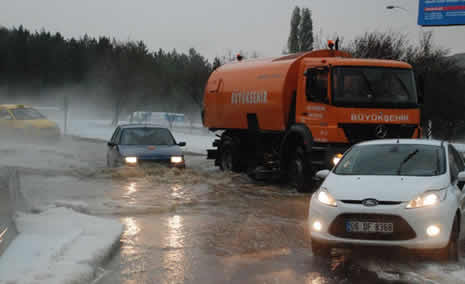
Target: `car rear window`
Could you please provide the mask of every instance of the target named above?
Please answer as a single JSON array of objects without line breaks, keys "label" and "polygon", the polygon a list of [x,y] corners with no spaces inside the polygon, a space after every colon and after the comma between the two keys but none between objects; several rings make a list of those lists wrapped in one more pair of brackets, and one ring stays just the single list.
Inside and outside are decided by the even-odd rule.
[{"label": "car rear window", "polygon": [[40,113],[36,110],[31,108],[19,108],[17,109],[13,109],[11,110],[16,120],[30,120],[43,119],[46,117]]},{"label": "car rear window", "polygon": [[434,176],[446,173],[446,166],[445,153],[443,147],[432,145],[410,144],[383,144],[381,145],[356,145],[347,153],[343,157],[334,170],[334,173],[340,175],[391,175],[414,176]]},{"label": "car rear window", "polygon": [[168,129],[160,128],[129,128],[127,129],[123,129],[121,135],[120,144],[125,145],[171,145],[176,144],[173,137]]}]

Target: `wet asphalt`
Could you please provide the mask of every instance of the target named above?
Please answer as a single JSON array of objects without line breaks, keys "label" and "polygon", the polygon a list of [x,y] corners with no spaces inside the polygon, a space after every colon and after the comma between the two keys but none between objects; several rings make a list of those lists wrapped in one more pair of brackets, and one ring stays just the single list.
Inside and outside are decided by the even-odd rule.
[{"label": "wet asphalt", "polygon": [[395,261],[405,256],[371,249],[356,252],[350,251],[334,250],[329,258],[313,257],[306,224],[311,194],[301,194],[283,185],[258,183],[243,175],[221,172],[202,156],[187,156],[189,171],[182,173],[160,186],[159,177],[123,180],[124,185],[114,191],[116,199],[123,198],[137,210],[137,214],[124,214],[118,217],[126,228],[122,236],[120,249],[104,268],[99,283],[376,283],[411,283],[403,280],[400,273],[395,272],[389,277],[379,278],[377,272],[371,271],[357,261],[365,262],[367,257],[376,260],[388,256]]},{"label": "wet asphalt", "polygon": [[323,258],[313,256],[306,223],[311,194],[301,194],[284,185],[254,182],[245,175],[221,172],[201,155],[186,155],[187,169],[183,170],[155,167],[143,169],[105,169],[105,145],[96,141],[69,140],[59,145],[46,145],[20,156],[20,152],[8,146],[0,149],[6,162],[20,168],[23,191],[34,207],[53,205],[70,207],[83,213],[119,220],[125,228],[120,241],[120,246],[100,269],[95,283],[287,283],[465,283],[464,264],[442,264],[406,252],[375,248],[348,250],[333,250],[331,257]]}]

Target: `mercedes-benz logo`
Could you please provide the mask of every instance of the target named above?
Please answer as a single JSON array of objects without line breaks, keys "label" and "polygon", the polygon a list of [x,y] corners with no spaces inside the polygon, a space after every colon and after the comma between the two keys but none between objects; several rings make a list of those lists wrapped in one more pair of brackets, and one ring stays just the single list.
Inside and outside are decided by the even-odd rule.
[{"label": "mercedes-benz logo", "polygon": [[362,204],[367,207],[373,207],[378,205],[378,201],[375,199],[364,199],[363,201],[362,199]]},{"label": "mercedes-benz logo", "polygon": [[381,124],[375,128],[375,137],[381,139],[386,138],[388,133],[388,130],[386,126]]}]

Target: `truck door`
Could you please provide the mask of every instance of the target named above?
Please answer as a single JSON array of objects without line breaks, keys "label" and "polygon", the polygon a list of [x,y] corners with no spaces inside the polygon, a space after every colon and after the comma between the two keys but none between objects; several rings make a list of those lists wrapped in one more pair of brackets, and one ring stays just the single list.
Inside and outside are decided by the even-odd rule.
[{"label": "truck door", "polygon": [[298,104],[296,108],[297,114],[301,116],[297,121],[304,121],[308,124],[316,124],[321,125],[322,122],[326,122],[326,116],[327,106],[329,102],[329,70],[327,66],[320,67],[316,67],[308,68],[301,73],[305,74],[303,80],[301,80],[300,93],[298,100]]}]

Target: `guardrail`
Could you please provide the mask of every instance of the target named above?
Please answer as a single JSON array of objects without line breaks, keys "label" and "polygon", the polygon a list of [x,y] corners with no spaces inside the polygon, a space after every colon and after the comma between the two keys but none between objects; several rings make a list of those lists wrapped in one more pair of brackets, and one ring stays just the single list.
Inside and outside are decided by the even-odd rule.
[{"label": "guardrail", "polygon": [[17,209],[19,192],[19,178],[17,170],[9,168],[2,168],[0,171],[0,257],[6,249],[10,243],[15,237],[17,233],[16,227],[14,221],[14,215]]}]

